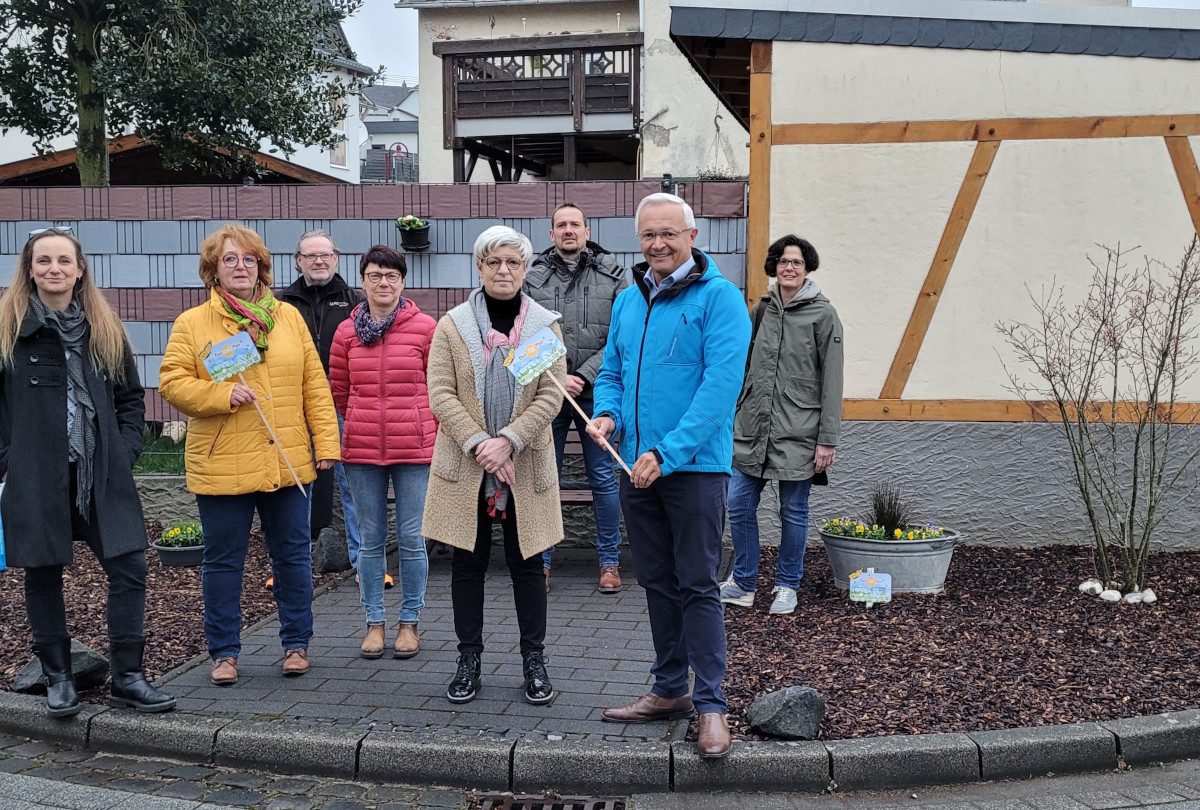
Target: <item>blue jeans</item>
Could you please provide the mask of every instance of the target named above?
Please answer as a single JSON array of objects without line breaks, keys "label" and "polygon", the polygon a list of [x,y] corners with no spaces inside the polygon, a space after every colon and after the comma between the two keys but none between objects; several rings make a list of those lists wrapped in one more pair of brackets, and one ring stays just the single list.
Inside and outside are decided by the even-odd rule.
[{"label": "blue jeans", "polygon": [[205,536],[202,583],[205,614],[204,623],[209,654],[214,658],[240,655],[241,602],[245,559],[254,511],[259,513],[274,578],[273,594],[279,613],[281,642],[284,649],[307,648],[313,633],[311,544],[308,498],[299,486],[287,486],[272,492],[257,492],[239,495],[197,495],[197,505]]},{"label": "blue jeans", "polygon": [[[762,491],[768,479],[747,475],[734,469],[731,477],[728,501],[734,560],[733,580],[745,591],[754,591],[760,555],[760,544],[757,512]],[[808,531],[808,502],[811,485],[810,479],[802,481],[778,481],[782,530],[775,585],[796,589],[803,575],[803,563]]]},{"label": "blue jeans", "polygon": [[[552,423],[558,469],[561,475],[567,434],[571,424],[575,424],[581,439],[582,451],[588,483],[593,495],[592,505],[597,529],[596,543],[600,567],[619,565],[620,529],[620,493],[615,470],[615,461],[607,451],[592,440],[586,433],[586,421],[566,401]],[[593,400],[589,397],[577,401],[583,411],[590,417],[593,412]],[[550,568],[553,546],[542,554],[544,567]]]},{"label": "blue jeans", "polygon": [[[334,465],[334,470],[342,502],[349,562],[352,568],[356,568],[360,545],[360,535],[357,523],[356,508],[343,463],[339,462]],[[338,413],[339,436],[344,428],[344,418]]]},{"label": "blue jeans", "polygon": [[379,465],[348,463],[344,466],[357,509],[358,526],[361,543],[357,557],[361,604],[365,607],[367,624],[385,624],[386,618],[383,602],[384,581],[386,570],[387,511],[387,487],[390,479],[395,493],[396,527],[402,595],[399,617],[400,623],[415,624],[423,607],[428,571],[428,560],[425,543],[420,531],[429,473],[428,464],[403,464]]}]

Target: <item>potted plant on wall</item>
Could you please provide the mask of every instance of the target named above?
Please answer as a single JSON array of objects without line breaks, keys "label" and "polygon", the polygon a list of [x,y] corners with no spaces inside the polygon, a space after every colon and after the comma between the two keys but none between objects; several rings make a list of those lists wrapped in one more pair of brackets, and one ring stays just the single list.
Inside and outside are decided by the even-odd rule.
[{"label": "potted plant on wall", "polygon": [[177,567],[198,567],[203,561],[203,530],[200,522],[195,520],[177,520],[164,529],[160,539],[152,543],[163,565]]},{"label": "potted plant on wall", "polygon": [[407,251],[423,251],[430,247],[429,235],[430,225],[429,221],[413,215],[406,215],[395,220],[396,226],[400,232],[401,240],[401,246]]},{"label": "potted plant on wall", "polygon": [[848,589],[850,575],[857,571],[870,568],[892,575],[892,593],[942,593],[955,545],[964,538],[961,534],[932,523],[920,524],[913,519],[911,509],[900,490],[891,483],[875,484],[870,494],[867,513],[863,518],[837,518],[826,521],[819,531],[838,588]]}]

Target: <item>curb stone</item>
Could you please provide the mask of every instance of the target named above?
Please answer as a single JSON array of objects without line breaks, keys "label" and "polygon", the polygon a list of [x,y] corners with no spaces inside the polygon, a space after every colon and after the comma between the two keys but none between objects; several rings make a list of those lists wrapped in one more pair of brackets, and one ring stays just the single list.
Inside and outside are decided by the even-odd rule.
[{"label": "curb stone", "polygon": [[982,779],[987,780],[1007,778],[1025,778],[1063,772],[1103,770],[1117,767],[1117,739],[1110,731],[1095,723],[1074,724],[972,732],[967,735],[979,748]]},{"label": "curb stone", "polygon": [[362,740],[359,753],[357,778],[406,784],[430,784],[507,791],[511,785],[511,758],[515,741],[491,736],[442,735],[417,732],[408,733],[371,731]]},{"label": "curb stone", "polygon": [[88,748],[154,757],[168,757],[186,762],[208,764],[213,761],[218,732],[233,721],[227,719],[206,717],[175,712],[153,715],[135,712],[108,710],[96,715],[91,721],[88,740]]},{"label": "curb stone", "polygon": [[283,773],[317,775],[353,780],[358,769],[358,749],[365,735],[362,731],[352,732],[306,726],[281,722],[258,723],[247,721],[232,721],[217,732],[213,758],[217,765],[243,768],[247,767]]},{"label": "curb stone", "polygon": [[1116,737],[1121,759],[1128,765],[1139,765],[1151,763],[1163,763],[1193,757],[1200,751],[1200,709],[1107,721],[1098,724]]},{"label": "curb stone", "polygon": [[821,793],[830,786],[830,756],[825,744],[818,742],[742,742],[735,744],[726,759],[709,760],[699,757],[693,744],[680,741],[672,743],[673,790],[678,792],[717,791],[796,792]]},{"label": "curb stone", "polygon": [[[533,782],[558,767],[585,785],[597,751],[628,749],[623,762],[638,762],[636,750],[666,747],[666,743],[603,743],[590,741],[520,742],[499,738],[322,728],[283,721],[262,722],[236,721],[178,712],[150,716],[86,704],[74,718],[47,718],[42,698],[0,691],[0,733],[118,754],[145,751],[152,755],[238,767],[254,767],[286,773],[507,790],[514,784]],[[679,723],[670,746],[671,781],[653,777],[655,791],[751,790],[824,791],[832,780],[839,790],[881,789],[970,783],[992,778],[1028,758],[1032,739],[1042,753],[1035,772],[1078,773],[1116,767],[1119,753],[1128,765],[1175,761],[1200,756],[1200,709],[1109,721],[961,734],[936,734],[815,742],[738,742],[726,761],[702,761],[682,738],[688,726]],[[210,756],[203,753],[210,735],[215,735]],[[827,751],[823,766],[819,749]]]},{"label": "curb stone", "polygon": [[664,742],[644,743],[607,743],[596,741],[553,742],[542,740],[519,740],[515,746],[512,759],[512,791],[519,793],[543,793],[547,790],[604,794],[610,792],[614,785],[621,785],[622,792],[668,792],[671,788],[672,746]]},{"label": "curb stone", "polygon": [[966,734],[950,733],[831,741],[825,744],[830,756],[831,778],[839,790],[885,789],[953,784],[978,781],[980,777],[979,752],[975,744]]}]

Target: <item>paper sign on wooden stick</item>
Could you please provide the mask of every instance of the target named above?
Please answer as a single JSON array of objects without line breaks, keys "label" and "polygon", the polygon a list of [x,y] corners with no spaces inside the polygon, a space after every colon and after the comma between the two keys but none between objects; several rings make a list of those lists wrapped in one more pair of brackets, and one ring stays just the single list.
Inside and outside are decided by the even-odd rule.
[{"label": "paper sign on wooden stick", "polygon": [[527,385],[552,367],[557,360],[566,355],[567,351],[565,346],[549,327],[545,327],[532,335],[528,341],[515,349],[511,359],[507,364],[509,370],[521,385]]},{"label": "paper sign on wooden stick", "polygon": [[248,332],[241,331],[232,336],[211,345],[201,358],[213,381],[219,382],[239,374],[263,360]]}]

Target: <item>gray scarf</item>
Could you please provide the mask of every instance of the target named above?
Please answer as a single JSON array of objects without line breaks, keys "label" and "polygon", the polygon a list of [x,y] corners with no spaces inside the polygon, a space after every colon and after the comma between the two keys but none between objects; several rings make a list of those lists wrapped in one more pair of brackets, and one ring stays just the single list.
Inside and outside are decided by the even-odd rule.
[{"label": "gray scarf", "polygon": [[43,324],[57,333],[68,353],[66,360],[68,399],[74,398],[76,405],[74,412],[68,407],[68,427],[69,461],[77,463],[77,489],[76,508],[84,518],[88,519],[93,477],[93,462],[97,443],[96,410],[86,379],[84,363],[88,352],[86,340],[88,321],[77,301],[73,299],[63,311],[57,311],[47,308],[35,292],[30,295],[30,307],[35,315]]},{"label": "gray scarf", "polygon": [[[490,437],[499,437],[499,431],[510,423],[515,405],[516,379],[506,366],[509,350],[519,341],[525,313],[518,314],[511,332],[504,341],[498,341],[495,337],[489,342],[489,332],[493,332],[482,290],[480,287],[471,294],[469,300],[485,349],[485,371],[483,383],[483,398],[481,404],[485,417],[485,427]],[[485,472],[484,486],[489,502],[489,513],[495,516],[502,515],[506,508],[509,492],[508,486],[501,483],[494,474]]]}]

